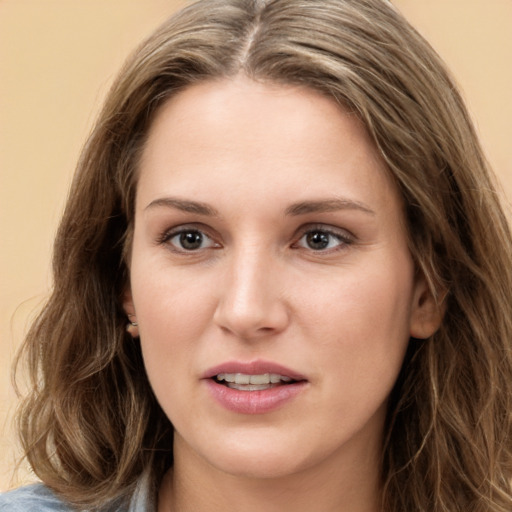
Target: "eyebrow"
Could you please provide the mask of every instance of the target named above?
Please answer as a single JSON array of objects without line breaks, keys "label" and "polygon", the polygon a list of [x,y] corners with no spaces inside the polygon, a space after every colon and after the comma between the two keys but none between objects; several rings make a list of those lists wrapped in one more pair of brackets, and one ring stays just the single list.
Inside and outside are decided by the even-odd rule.
[{"label": "eyebrow", "polygon": [[[374,211],[364,204],[358,201],[347,199],[336,198],[336,199],[319,200],[303,201],[291,204],[285,211],[285,215],[292,216],[298,216],[313,213],[317,213],[332,212],[342,210],[357,210],[370,215],[375,215]],[[159,198],[154,200],[146,206],[145,210],[151,209],[157,207],[162,207],[173,208],[182,211],[207,216],[220,216],[217,210],[205,203],[170,197]]]},{"label": "eyebrow", "polygon": [[169,197],[165,197],[154,200],[146,206],[145,210],[151,209],[157,207],[165,207],[172,208],[186,212],[207,216],[219,216],[218,211],[205,203]]},{"label": "eyebrow", "polygon": [[312,213],[317,213],[332,212],[342,210],[358,210],[370,215],[376,215],[375,212],[366,205],[358,201],[342,198],[336,198],[336,199],[305,201],[292,204],[285,211],[286,215],[297,216]]}]

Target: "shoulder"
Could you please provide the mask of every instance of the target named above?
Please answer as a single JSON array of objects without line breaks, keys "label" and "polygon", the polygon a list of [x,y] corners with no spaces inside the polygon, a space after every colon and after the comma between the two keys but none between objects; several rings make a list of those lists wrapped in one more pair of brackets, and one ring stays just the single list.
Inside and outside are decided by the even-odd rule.
[{"label": "shoulder", "polygon": [[47,487],[42,484],[27,485],[11,491],[0,494],[0,512],[71,512],[74,510],[71,507],[61,500]]},{"label": "shoulder", "polygon": [[[75,508],[56,496],[48,487],[41,483],[21,487],[8,492],[0,493],[0,512],[79,512]],[[156,512],[157,508],[156,503],[156,493],[152,477],[150,471],[143,473],[136,484],[133,494],[127,497],[116,499],[107,503],[101,508],[101,512]]]}]

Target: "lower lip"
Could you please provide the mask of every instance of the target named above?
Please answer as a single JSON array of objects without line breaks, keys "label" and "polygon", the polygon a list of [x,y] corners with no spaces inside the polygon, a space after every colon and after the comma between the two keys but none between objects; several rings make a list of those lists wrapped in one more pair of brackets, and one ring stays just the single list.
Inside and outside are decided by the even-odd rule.
[{"label": "lower lip", "polygon": [[264,414],[275,410],[283,406],[290,401],[305,388],[307,383],[305,381],[273,387],[265,390],[253,391],[242,391],[230,388],[211,379],[207,379],[206,383],[209,391],[215,400],[223,407],[233,412],[241,414]]}]

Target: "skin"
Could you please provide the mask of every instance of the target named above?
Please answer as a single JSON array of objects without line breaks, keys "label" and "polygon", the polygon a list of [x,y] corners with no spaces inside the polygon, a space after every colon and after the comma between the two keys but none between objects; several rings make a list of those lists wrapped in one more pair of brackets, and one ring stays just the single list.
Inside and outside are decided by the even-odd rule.
[{"label": "skin", "polygon": [[[379,510],[379,458],[388,396],[398,375],[410,336],[427,337],[437,328],[438,318],[424,280],[417,275],[408,248],[401,198],[362,122],[329,99],[305,88],[257,83],[241,76],[192,86],[167,101],[153,123],[141,161],[130,269],[131,288],[126,291],[124,307],[139,323],[131,332],[140,338],[147,373],[160,404],[175,427],[175,463],[162,482],[158,510],[331,511],[370,512]],[[308,383],[296,397],[271,413],[248,415],[229,411],[211,399],[202,376],[207,369],[226,361],[253,361],[259,359],[276,362],[305,375]],[[179,233],[200,233],[203,240],[192,249],[183,248]],[[319,237],[328,242],[326,249],[310,243]],[[192,211],[190,202],[199,202],[208,209]]]}]

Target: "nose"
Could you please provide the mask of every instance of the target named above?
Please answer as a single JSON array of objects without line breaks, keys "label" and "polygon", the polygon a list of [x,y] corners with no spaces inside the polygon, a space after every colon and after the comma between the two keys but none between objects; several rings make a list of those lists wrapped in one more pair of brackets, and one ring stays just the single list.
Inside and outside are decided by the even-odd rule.
[{"label": "nose", "polygon": [[214,315],[214,322],[224,331],[244,340],[253,340],[281,332],[287,327],[289,320],[289,313],[282,284],[282,271],[277,263],[265,251],[247,250],[234,255],[226,266],[224,276],[221,283],[222,288],[219,292],[220,297]]}]

